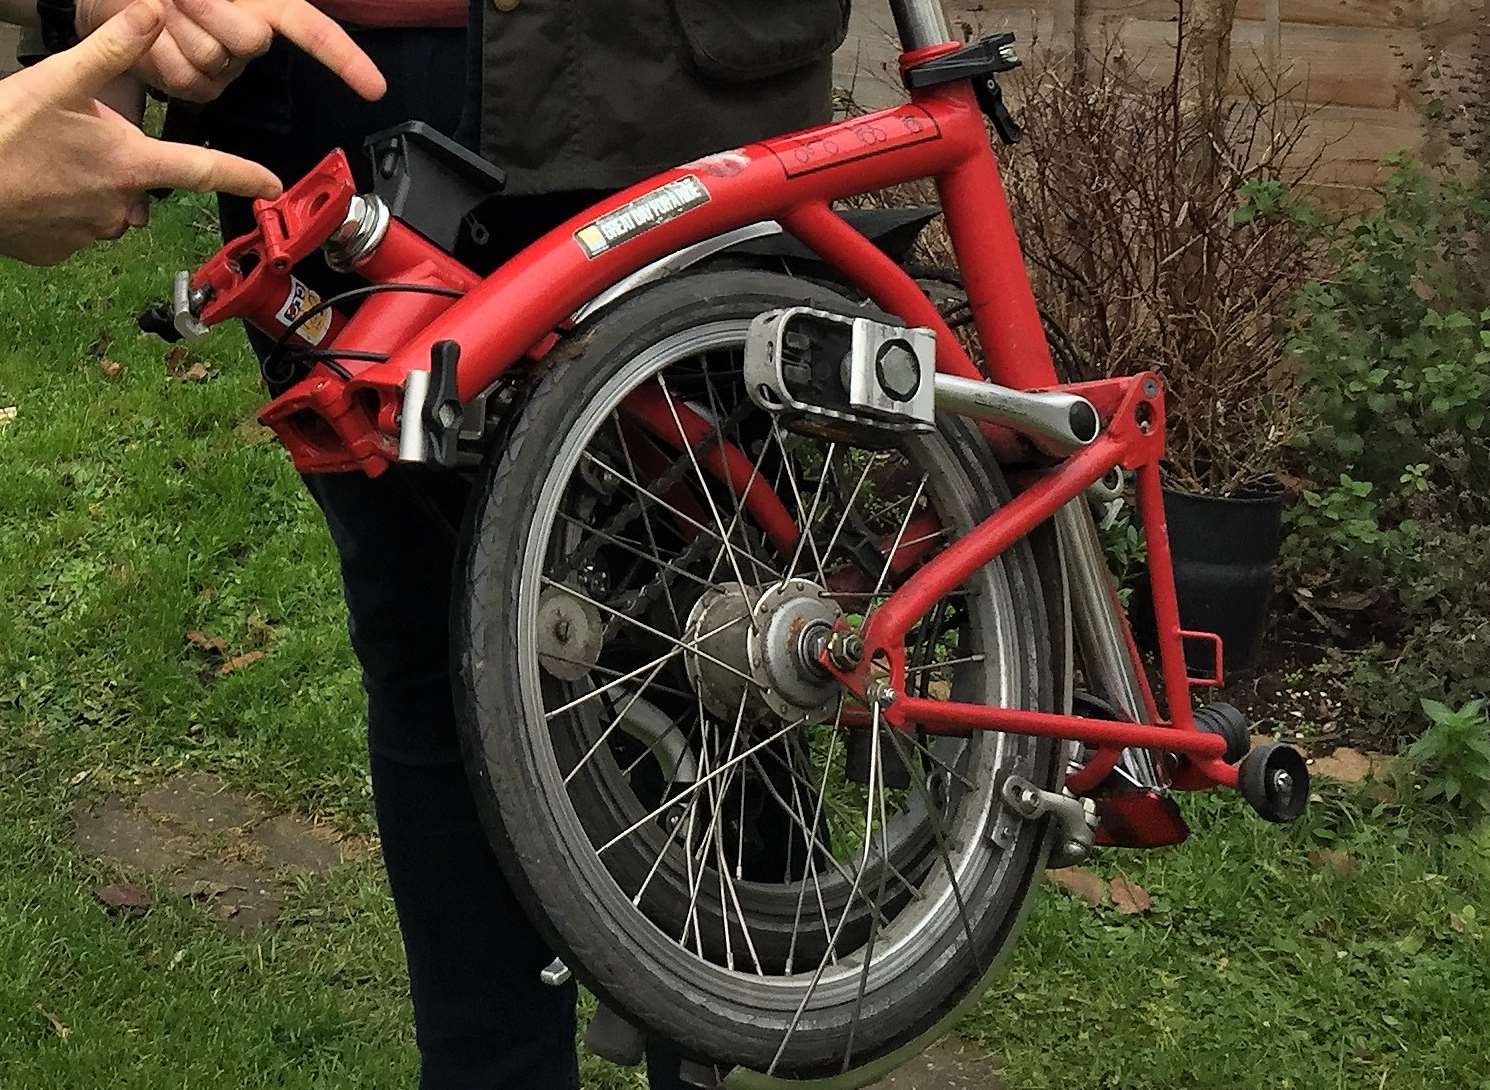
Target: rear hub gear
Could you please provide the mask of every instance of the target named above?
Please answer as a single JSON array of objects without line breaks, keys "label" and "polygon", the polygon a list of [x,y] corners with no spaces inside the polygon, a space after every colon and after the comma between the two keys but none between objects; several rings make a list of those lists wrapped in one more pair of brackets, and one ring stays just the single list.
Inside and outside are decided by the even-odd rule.
[{"label": "rear hub gear", "polygon": [[842,615],[836,603],[815,584],[803,579],[790,579],[766,589],[755,607],[758,625],[750,634],[749,646],[751,671],[761,686],[766,704],[785,721],[806,717],[814,723],[832,717],[841,691],[837,682],[818,663],[823,633],[830,631]]},{"label": "rear hub gear", "polygon": [[759,721],[773,715],[787,721],[821,722],[835,714],[840,691],[838,684],[817,662],[827,637],[843,615],[835,602],[816,584],[800,578],[754,588],[728,582],[702,596],[691,611],[687,626],[687,642],[697,649],[684,654],[688,677],[710,714],[730,722],[742,713],[748,721]]}]

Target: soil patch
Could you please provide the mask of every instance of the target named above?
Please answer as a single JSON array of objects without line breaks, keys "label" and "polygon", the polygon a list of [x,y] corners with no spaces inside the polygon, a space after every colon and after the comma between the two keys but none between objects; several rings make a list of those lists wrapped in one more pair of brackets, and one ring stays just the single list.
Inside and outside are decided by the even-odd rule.
[{"label": "soil patch", "polygon": [[330,830],[293,815],[269,815],[257,801],[229,789],[214,776],[203,771],[179,774],[137,797],[111,796],[77,808],[74,814],[74,842],[83,854],[109,863],[133,877],[152,877],[175,895],[192,900],[233,935],[245,935],[265,927],[279,916],[294,877],[323,875],[352,855],[349,845]]},{"label": "soil patch", "polygon": [[999,1090],[1002,1084],[999,1075],[999,1066],[995,1060],[973,1044],[953,1038],[948,1038],[934,1046],[906,1066],[874,1086],[873,1090]]}]

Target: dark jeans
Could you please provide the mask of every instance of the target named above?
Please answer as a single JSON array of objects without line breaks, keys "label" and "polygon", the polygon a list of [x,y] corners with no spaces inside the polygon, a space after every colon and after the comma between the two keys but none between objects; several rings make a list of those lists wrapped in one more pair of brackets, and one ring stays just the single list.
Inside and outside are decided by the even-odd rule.
[{"label": "dark jeans", "polygon": [[[407,956],[424,1090],[569,1090],[579,1083],[574,1049],[576,987],[546,988],[538,975],[554,956],[516,903],[483,833],[460,760],[449,670],[448,622],[457,539],[468,486],[454,475],[403,465],[374,481],[358,473],[310,477],[306,486],[323,511],[340,556],[353,645],[364,671],[375,809]],[[359,40],[387,74],[391,91],[382,103],[366,104],[296,52],[277,46],[199,119],[201,135],[218,147],[260,160],[291,184],[335,146],[344,146],[355,166],[363,166],[360,148],[364,136],[405,120],[420,119],[453,136],[460,123],[463,101],[463,31],[359,31]],[[573,194],[494,201],[486,218],[496,245],[512,252],[592,198]],[[221,201],[222,232],[230,238],[253,227],[245,201]],[[296,272],[324,295],[350,285],[316,260]],[[650,1061],[654,1088],[676,1087],[676,1062],[657,1052]],[[268,340],[252,336],[261,355]]]}]

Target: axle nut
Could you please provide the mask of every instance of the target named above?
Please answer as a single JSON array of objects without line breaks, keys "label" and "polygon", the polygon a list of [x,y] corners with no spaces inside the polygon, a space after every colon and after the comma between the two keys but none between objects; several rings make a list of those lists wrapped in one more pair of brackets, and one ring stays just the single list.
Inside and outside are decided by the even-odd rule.
[{"label": "axle nut", "polygon": [[830,663],[838,670],[847,671],[855,669],[864,661],[865,647],[862,637],[855,633],[839,631],[834,633],[829,639],[827,648]]}]

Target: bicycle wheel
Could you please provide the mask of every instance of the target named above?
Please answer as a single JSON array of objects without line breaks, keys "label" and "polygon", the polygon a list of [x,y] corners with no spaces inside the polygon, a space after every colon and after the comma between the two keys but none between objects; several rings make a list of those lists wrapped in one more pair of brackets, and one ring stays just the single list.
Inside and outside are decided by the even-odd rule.
[{"label": "bicycle wheel", "polygon": [[[749,321],[766,310],[805,303],[846,312],[855,305],[827,290],[771,273],[703,273],[654,287],[602,315],[538,384],[504,450],[490,462],[467,526],[467,556],[455,632],[467,761],[495,849],[520,896],[580,977],[620,1012],[698,1057],[793,1077],[848,1071],[889,1053],[931,1028],[975,988],[1006,944],[1043,861],[1045,823],[1012,821],[997,800],[1000,774],[1013,771],[1045,784],[1057,777],[1052,743],[1002,734],[940,740],[886,729],[810,665],[806,634],[845,616],[855,622],[942,546],[977,523],[1006,497],[972,431],[958,421],[890,445],[788,431],[743,389],[742,350]],[[1027,549],[1017,547],[939,602],[908,640],[912,691],[1009,706],[1038,707],[1048,690],[1048,637],[1037,574]]]}]

